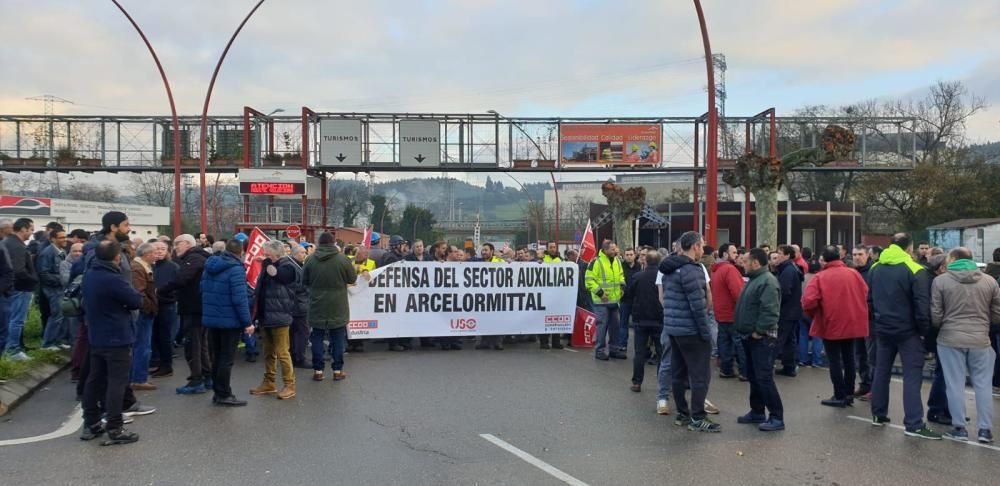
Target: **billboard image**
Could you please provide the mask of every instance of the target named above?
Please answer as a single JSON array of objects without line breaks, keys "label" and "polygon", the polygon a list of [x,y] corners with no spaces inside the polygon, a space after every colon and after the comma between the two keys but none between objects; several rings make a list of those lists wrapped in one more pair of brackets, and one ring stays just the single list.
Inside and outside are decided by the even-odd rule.
[{"label": "billboard image", "polygon": [[567,165],[659,165],[661,161],[660,149],[661,141],[661,127],[656,124],[565,124],[560,126],[560,153],[561,163]]}]

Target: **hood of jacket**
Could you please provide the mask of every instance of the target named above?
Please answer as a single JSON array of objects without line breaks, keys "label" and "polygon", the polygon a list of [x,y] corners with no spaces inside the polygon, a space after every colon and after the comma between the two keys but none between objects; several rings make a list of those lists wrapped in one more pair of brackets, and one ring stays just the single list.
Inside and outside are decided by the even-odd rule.
[{"label": "hood of jacket", "polygon": [[983,275],[979,270],[975,262],[967,259],[960,259],[950,263],[947,267],[948,271],[946,273],[948,276],[963,284],[974,284],[980,281]]},{"label": "hood of jacket", "polygon": [[696,263],[691,258],[685,255],[673,255],[662,261],[659,266],[659,271],[665,274],[669,274],[673,273],[685,265]]},{"label": "hood of jacket", "polygon": [[311,258],[316,258],[321,261],[325,261],[331,259],[336,255],[340,253],[339,248],[334,245],[320,245],[312,256]]},{"label": "hood of jacket", "polygon": [[229,252],[224,252],[207,259],[205,266],[205,271],[212,275],[218,275],[235,266],[244,266],[241,260],[233,254]]},{"label": "hood of jacket", "polygon": [[916,273],[923,268],[921,265],[914,261],[911,255],[895,244],[890,244],[880,255],[878,264],[883,265],[892,265],[905,264],[914,273]]}]

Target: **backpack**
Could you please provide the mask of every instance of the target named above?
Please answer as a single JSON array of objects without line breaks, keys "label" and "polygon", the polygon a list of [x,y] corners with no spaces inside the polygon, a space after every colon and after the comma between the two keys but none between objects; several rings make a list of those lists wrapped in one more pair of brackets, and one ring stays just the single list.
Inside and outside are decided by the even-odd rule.
[{"label": "backpack", "polygon": [[82,283],[83,275],[78,275],[66,288],[60,304],[63,316],[72,317],[80,317],[84,314],[82,300]]}]

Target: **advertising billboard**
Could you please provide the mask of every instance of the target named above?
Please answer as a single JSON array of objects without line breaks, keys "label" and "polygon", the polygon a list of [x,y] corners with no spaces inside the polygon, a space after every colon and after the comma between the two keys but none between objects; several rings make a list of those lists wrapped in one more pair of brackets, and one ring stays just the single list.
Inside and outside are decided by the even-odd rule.
[{"label": "advertising billboard", "polygon": [[661,161],[661,127],[657,124],[561,124],[560,129],[560,159],[562,165],[659,165]]}]

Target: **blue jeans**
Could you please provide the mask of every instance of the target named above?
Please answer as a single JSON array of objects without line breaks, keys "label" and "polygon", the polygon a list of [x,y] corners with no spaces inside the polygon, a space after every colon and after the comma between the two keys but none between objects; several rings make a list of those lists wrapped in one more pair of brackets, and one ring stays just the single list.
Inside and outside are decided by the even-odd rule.
[{"label": "blue jeans", "polygon": [[250,334],[243,332],[241,338],[245,346],[245,356],[258,355],[259,353],[257,347],[257,341],[256,334],[252,333]]},{"label": "blue jeans", "polygon": [[[951,417],[949,409],[949,401],[946,389],[945,376],[945,370],[940,356],[935,351],[935,369],[931,386],[927,402],[927,418]],[[964,388],[964,375],[963,377],[963,390]]]},{"label": "blue jeans", "polygon": [[20,344],[24,323],[26,319],[33,294],[33,292],[13,291],[8,298],[9,305],[8,322],[8,333],[5,351],[10,354],[15,354],[22,351]]},{"label": "blue jeans", "polygon": [[155,316],[143,313],[141,313],[135,322],[135,341],[133,346],[131,372],[130,373],[130,383],[144,383],[148,382],[148,372],[151,352],[152,332],[153,323]]},{"label": "blue jeans", "polygon": [[42,289],[42,293],[48,304],[50,311],[48,322],[45,327],[43,338],[42,347],[54,346],[60,344],[69,344],[70,340],[70,333],[68,328],[69,321],[64,319],[61,310],[61,303],[63,295],[63,289],[47,287]]},{"label": "blue jeans", "polygon": [[824,364],[822,359],[823,351],[823,344],[822,339],[809,336],[809,330],[813,319],[805,317],[799,321],[798,358],[799,362],[816,366],[820,366]]},{"label": "blue jeans", "polygon": [[5,351],[8,333],[8,297],[0,295],[0,355]]},{"label": "blue jeans", "polygon": [[613,348],[619,326],[619,314],[618,309],[613,309],[610,304],[594,304],[594,311],[598,322],[597,339],[595,350],[595,355],[605,355],[614,350]]},{"label": "blue jeans", "polygon": [[618,333],[614,342],[614,347],[616,351],[626,352],[628,345],[629,331],[629,323],[631,316],[632,307],[631,304],[623,303],[619,303],[619,320]]},{"label": "blue jeans", "polygon": [[661,334],[660,338],[661,342],[661,350],[660,361],[657,373],[657,400],[669,400],[672,390],[672,371],[671,367],[672,349],[670,337],[664,330]]},{"label": "blue jeans", "polygon": [[332,359],[331,367],[334,372],[343,371],[344,359],[347,331],[346,327],[332,329],[325,329],[313,328],[310,334],[313,368],[316,371],[322,371],[324,367],[324,338],[328,337],[330,342],[329,348]]},{"label": "blue jeans", "polygon": [[966,427],[965,394],[966,373],[970,378],[974,389],[977,415],[977,430],[991,430],[993,410],[993,400],[991,396],[991,384],[996,354],[992,347],[976,348],[954,348],[938,344],[938,359],[945,363],[944,370],[949,408],[951,412],[952,424],[956,427]]},{"label": "blue jeans", "polygon": [[742,344],[742,340],[736,331],[733,323],[720,322],[718,328],[718,352],[720,359],[720,372],[727,375],[733,374],[734,368],[734,360],[737,365],[740,376],[747,376],[746,369],[746,362]]},{"label": "blue jeans", "polygon": [[752,413],[759,416],[765,416],[765,411],[770,412],[770,416],[778,419],[783,420],[783,405],[778,390],[774,381],[774,370],[773,365],[777,342],[775,338],[767,337],[756,339],[746,335],[743,340],[743,347],[745,351],[750,389],[749,401]]}]

